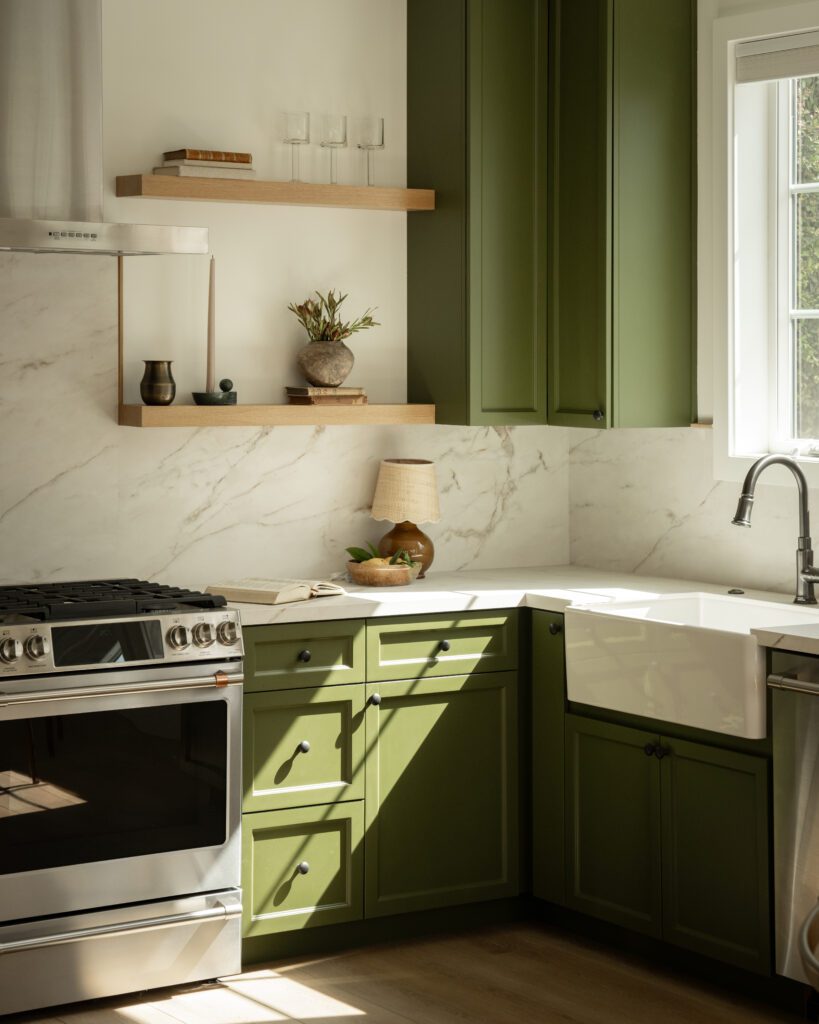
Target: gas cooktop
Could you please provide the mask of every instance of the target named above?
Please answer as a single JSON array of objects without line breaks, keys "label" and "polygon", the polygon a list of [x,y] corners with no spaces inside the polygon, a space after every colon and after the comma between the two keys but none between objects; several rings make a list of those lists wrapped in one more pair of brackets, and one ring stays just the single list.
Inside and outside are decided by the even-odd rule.
[{"label": "gas cooktop", "polygon": [[0,587],[0,680],[116,667],[151,666],[242,658],[243,649],[238,611],[226,607],[225,597],[134,579],[35,584]]},{"label": "gas cooktop", "polygon": [[0,587],[0,621],[19,621],[18,615],[32,621],[45,622],[58,620],[99,618],[202,609],[215,609],[225,606],[224,597],[135,579],[103,580],[8,586]]}]

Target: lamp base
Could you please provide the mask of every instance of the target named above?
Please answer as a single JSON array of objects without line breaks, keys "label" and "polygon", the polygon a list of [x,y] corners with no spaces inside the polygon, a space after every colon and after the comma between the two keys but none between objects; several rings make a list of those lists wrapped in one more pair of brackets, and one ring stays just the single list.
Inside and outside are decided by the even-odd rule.
[{"label": "lamp base", "polygon": [[412,522],[405,521],[395,525],[392,530],[383,536],[377,545],[381,557],[390,557],[398,551],[402,549],[407,551],[413,560],[422,563],[418,578],[424,578],[434,558],[434,546],[432,540]]}]

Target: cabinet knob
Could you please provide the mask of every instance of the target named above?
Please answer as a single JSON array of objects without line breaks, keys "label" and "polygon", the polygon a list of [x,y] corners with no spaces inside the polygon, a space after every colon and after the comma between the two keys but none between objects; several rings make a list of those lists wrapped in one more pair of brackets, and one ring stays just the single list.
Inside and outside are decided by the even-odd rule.
[{"label": "cabinet knob", "polygon": [[667,756],[671,754],[671,749],[658,744],[655,751],[655,755],[659,761],[660,760]]},{"label": "cabinet knob", "polygon": [[369,703],[374,706],[379,706],[382,702],[382,698],[380,694],[374,692],[369,699]]},{"label": "cabinet knob", "polygon": [[600,409],[596,409],[592,414],[593,419],[597,422],[603,421],[604,417],[604,412]]},{"label": "cabinet knob", "polygon": [[297,870],[300,874],[305,875],[309,872],[310,868],[309,862],[305,861],[301,861],[297,866]]},{"label": "cabinet knob", "polygon": [[448,652],[451,647],[451,642],[445,639],[439,642],[438,649],[443,652]]},{"label": "cabinet knob", "polygon": [[312,656],[309,650],[305,649],[305,650],[300,651],[297,657],[298,661],[306,664],[310,662]]},{"label": "cabinet knob", "polygon": [[655,755],[657,750],[657,745],[653,743],[647,743],[643,749],[646,756],[650,757]]},{"label": "cabinet knob", "polygon": [[303,753],[308,753],[311,748],[311,743],[307,740],[302,740],[298,745],[298,750]]},{"label": "cabinet knob", "polygon": [[553,622],[549,624],[548,630],[550,634],[554,636],[560,634],[563,630],[563,626],[559,623]]}]

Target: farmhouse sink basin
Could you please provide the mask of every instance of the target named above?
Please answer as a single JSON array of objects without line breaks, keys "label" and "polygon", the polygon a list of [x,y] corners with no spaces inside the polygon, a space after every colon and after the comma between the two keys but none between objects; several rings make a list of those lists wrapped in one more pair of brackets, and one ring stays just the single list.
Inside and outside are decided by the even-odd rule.
[{"label": "farmhouse sink basin", "polygon": [[750,632],[753,628],[819,624],[819,608],[705,593],[679,593],[637,601],[621,601],[565,609],[565,627],[568,700],[578,703],[747,738],[763,738],[766,734],[766,675],[764,650]]}]

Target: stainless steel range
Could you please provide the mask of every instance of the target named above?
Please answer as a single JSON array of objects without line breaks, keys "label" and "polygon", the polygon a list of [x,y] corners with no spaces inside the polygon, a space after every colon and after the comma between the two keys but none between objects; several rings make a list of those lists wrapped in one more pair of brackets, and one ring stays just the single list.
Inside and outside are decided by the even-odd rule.
[{"label": "stainless steel range", "polygon": [[238,613],[225,607],[223,598],[132,580],[0,587],[0,1014],[208,978],[240,970],[240,825],[242,636]]}]

